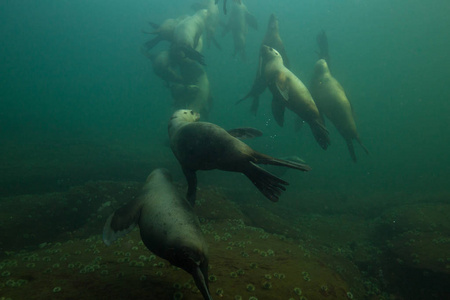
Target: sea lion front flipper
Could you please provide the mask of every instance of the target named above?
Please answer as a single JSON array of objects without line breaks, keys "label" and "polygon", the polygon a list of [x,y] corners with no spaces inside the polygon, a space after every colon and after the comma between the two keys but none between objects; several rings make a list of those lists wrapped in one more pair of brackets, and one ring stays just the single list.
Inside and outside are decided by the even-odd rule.
[{"label": "sea lion front flipper", "polygon": [[237,128],[229,130],[228,129],[228,133],[234,137],[242,140],[243,139],[248,139],[262,136],[263,134],[260,130],[253,128],[247,127],[243,127],[245,128]]},{"label": "sea lion front flipper", "polygon": [[136,226],[139,221],[141,210],[141,199],[137,198],[118,209],[113,213],[109,216],[104,226],[103,233],[103,239],[104,243],[108,246],[114,241],[132,231]]},{"label": "sea lion front flipper", "polygon": [[189,203],[194,207],[196,198],[197,180],[196,172],[195,171],[184,168],[183,167],[183,172],[186,178],[188,184],[188,188],[187,195],[186,197]]},{"label": "sea lion front flipper", "polygon": [[284,119],[285,105],[279,100],[274,97],[272,101],[272,113],[274,117],[275,120],[280,127],[283,127],[284,123]]},{"label": "sea lion front flipper", "polygon": [[288,79],[284,73],[280,72],[281,73],[278,73],[275,79],[275,84],[280,96],[286,101],[289,101],[289,88]]},{"label": "sea lion front flipper", "polygon": [[318,56],[319,54],[319,59],[323,59],[328,63],[326,64],[330,65],[330,59],[329,54],[328,41],[326,33],[323,29],[317,36],[316,39],[319,49]]}]

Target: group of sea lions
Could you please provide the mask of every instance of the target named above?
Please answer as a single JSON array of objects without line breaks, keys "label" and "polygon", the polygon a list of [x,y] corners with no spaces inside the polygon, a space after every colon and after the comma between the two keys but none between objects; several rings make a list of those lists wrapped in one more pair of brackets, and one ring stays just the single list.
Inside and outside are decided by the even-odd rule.
[{"label": "group of sea lions", "polygon": [[[113,212],[106,221],[103,232],[103,241],[108,245],[129,232],[138,224],[142,240],[149,250],[192,275],[204,299],[212,300],[208,286],[208,248],[197,217],[193,210],[196,198],[197,182],[196,171],[216,169],[243,173],[267,199],[276,202],[288,183],[259,165],[280,166],[309,172],[310,167],[297,157],[286,159],[275,158],[252,149],[242,139],[260,136],[261,132],[252,128],[242,128],[227,130],[213,123],[199,121],[201,114],[207,116],[210,110],[211,94],[201,52],[203,36],[217,45],[214,36],[218,18],[217,0],[206,0],[196,6],[197,10],[193,15],[166,20],[160,26],[153,24],[155,37],[144,45],[144,52],[152,61],[155,73],[166,82],[175,101],[174,110],[168,125],[168,134],[172,151],[179,163],[188,183],[187,197],[180,196],[173,184],[169,172],[165,169],[155,169],[148,177],[140,196]],[[297,115],[300,121],[308,123],[317,142],[325,150],[330,144],[329,133],[325,126],[324,115],[334,124],[347,143],[352,159],[357,161],[351,140],[355,139],[362,145],[354,122],[352,108],[342,87],[329,71],[328,42],[324,31],[319,34],[317,40],[320,50],[310,88],[311,92],[291,70],[284,46],[280,37],[277,17],[271,14],[266,34],[260,48],[258,69],[251,90],[239,102],[253,97],[252,110],[255,115],[259,105],[259,97],[267,87],[273,95],[272,112],[277,123],[283,127],[285,108],[289,109]],[[247,24],[256,24],[256,20],[250,15],[241,0],[233,0],[233,5],[225,31],[233,31],[235,43],[235,54],[240,53],[243,58]],[[162,40],[170,41],[170,49],[154,54],[149,51]],[[227,6],[224,0],[224,14]]]}]

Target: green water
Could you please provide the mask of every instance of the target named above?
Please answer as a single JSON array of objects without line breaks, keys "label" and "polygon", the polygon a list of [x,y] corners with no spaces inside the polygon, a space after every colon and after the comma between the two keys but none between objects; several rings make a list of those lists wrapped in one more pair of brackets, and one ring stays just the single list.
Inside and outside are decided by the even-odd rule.
[{"label": "green water", "polygon": [[[288,172],[283,178],[291,183],[278,205],[298,205],[298,213],[331,207],[340,212],[377,216],[378,211],[366,212],[373,207],[386,210],[399,203],[420,203],[436,199],[448,205],[450,133],[450,73],[449,2],[441,0],[429,2],[414,0],[381,1],[347,0],[339,1],[247,0],[246,5],[259,21],[259,31],[249,29],[246,48],[247,61],[232,57],[233,43],[230,35],[221,38],[219,28],[216,36],[223,50],[212,47],[203,51],[214,103],[209,121],[227,128],[250,126],[264,131],[263,137],[248,142],[254,149],[275,156],[298,155],[314,169],[309,173]],[[167,122],[172,112],[170,93],[161,79],[154,74],[149,60],[140,53],[140,47],[150,37],[141,31],[150,31],[149,21],[160,23],[168,18],[194,13],[189,7],[192,1],[167,0],[163,1],[3,1],[0,6],[0,195],[4,197],[32,193],[63,191],[72,186],[95,180],[141,181],[156,167],[168,167],[178,183],[185,183],[178,164],[167,145]],[[250,89],[258,63],[258,51],[271,12],[279,17],[280,31],[294,73],[308,86],[317,57],[316,34],[324,28],[328,35],[334,75],[344,87],[353,106],[359,135],[371,154],[367,156],[355,142],[357,164],[352,162],[343,139],[328,121],[332,145],[325,151],[318,147],[307,125],[295,133],[292,113],[282,129],[273,120],[270,105],[272,95],[267,91],[262,95],[260,109],[256,117],[249,113],[249,102],[238,105],[233,104]],[[251,184],[238,174],[213,171],[199,174],[199,186],[214,185],[236,190],[232,201],[246,202],[239,197],[239,188],[267,202]],[[324,195],[323,207],[317,208],[313,195]],[[154,51],[166,49],[169,43],[163,42]]]}]

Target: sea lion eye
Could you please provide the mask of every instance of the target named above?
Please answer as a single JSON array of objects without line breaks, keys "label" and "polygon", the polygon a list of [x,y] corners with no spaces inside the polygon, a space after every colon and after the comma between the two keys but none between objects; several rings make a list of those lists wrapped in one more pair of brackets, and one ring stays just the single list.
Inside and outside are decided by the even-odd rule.
[{"label": "sea lion eye", "polygon": [[185,114],[187,114],[186,110],[184,113]]},{"label": "sea lion eye", "polygon": [[192,116],[194,114],[192,110],[190,112]]}]

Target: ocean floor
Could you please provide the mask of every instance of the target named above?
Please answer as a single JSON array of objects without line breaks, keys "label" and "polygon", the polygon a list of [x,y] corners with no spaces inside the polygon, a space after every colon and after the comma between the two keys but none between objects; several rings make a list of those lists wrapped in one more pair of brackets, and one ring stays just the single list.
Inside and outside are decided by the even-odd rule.
[{"label": "ocean floor", "polygon": [[[450,299],[450,221],[447,217],[450,213],[450,205],[446,204],[447,195],[442,195],[429,199],[423,204],[401,204],[369,217],[329,208],[300,214],[288,204],[293,202],[286,199],[285,205],[251,197],[253,190],[247,195],[243,192],[239,196],[246,201],[241,203],[234,191],[214,186],[203,186],[199,191],[196,210],[209,245],[210,259],[209,284],[213,299]],[[0,299],[202,299],[189,274],[172,266],[147,250],[140,240],[139,233],[135,231],[107,248],[100,238],[106,217],[116,208],[138,194],[142,183],[135,182],[97,181],[74,187],[64,192],[4,197],[0,200],[0,248]],[[318,204],[325,199],[316,194]],[[180,192],[185,186],[179,184]]]}]

